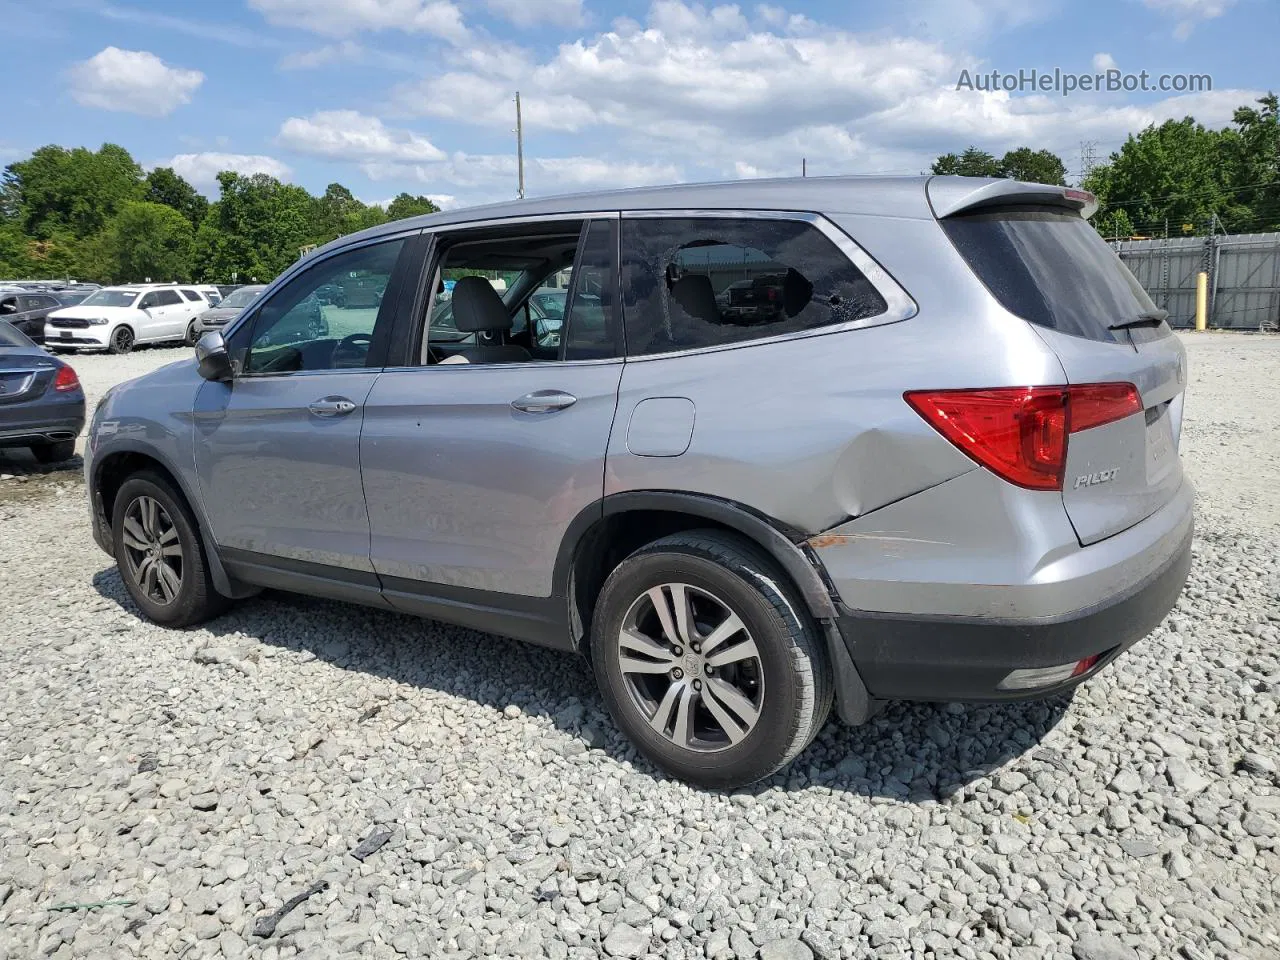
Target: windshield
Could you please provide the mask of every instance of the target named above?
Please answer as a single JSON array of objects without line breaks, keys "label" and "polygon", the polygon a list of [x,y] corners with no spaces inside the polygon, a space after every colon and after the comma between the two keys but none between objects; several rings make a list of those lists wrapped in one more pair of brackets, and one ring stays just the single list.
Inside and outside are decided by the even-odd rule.
[{"label": "windshield", "polygon": [[129,307],[133,305],[138,296],[138,292],[133,290],[101,290],[92,294],[80,303],[84,306]]},{"label": "windshield", "polygon": [[261,294],[262,289],[241,288],[231,293],[218,304],[219,308],[234,309],[242,309],[254,301]]},{"label": "windshield", "polygon": [[[1007,310],[1038,326],[1093,340],[1128,342],[1129,334],[1110,325],[1158,314],[1158,309],[1141,286],[1088,221],[1075,213],[1046,207],[1012,207],[944,218],[941,222],[949,237],[980,279]],[[1168,333],[1168,327],[1133,331],[1134,339],[1148,339]]]}]

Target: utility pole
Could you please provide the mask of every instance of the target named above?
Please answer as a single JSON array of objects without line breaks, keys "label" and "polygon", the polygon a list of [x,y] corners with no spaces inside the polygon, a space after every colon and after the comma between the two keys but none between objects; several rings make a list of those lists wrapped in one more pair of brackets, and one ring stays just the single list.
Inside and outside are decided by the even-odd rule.
[{"label": "utility pole", "polygon": [[525,195],[523,151],[523,138],[521,104],[520,92],[515,93],[516,117],[517,154],[518,162],[518,198],[524,199]]},{"label": "utility pole", "polygon": [[802,157],[802,178],[807,177],[807,159]]}]

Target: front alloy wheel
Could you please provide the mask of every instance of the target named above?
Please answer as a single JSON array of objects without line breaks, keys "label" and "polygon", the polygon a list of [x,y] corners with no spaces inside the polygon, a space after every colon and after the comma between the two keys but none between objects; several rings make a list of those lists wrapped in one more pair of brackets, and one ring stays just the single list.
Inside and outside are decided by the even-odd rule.
[{"label": "front alloy wheel", "polygon": [[135,338],[133,331],[128,326],[121,326],[114,331],[111,337],[109,347],[109,351],[116,354],[124,354],[128,353],[134,348]]},{"label": "front alloy wheel", "polygon": [[741,742],[758,723],[764,695],[763,670],[755,643],[738,614],[719,596],[688,584],[672,583],[655,586],[637,598],[626,615],[617,646],[618,665],[628,692],[653,729],[679,746],[695,751],[714,752]]},{"label": "front alloy wheel", "polygon": [[150,620],[168,626],[188,626],[214,617],[225,608],[226,600],[214,588],[195,517],[185,499],[168,478],[148,469],[128,477],[117,491],[111,509],[111,531],[114,553],[124,586],[142,613]]},{"label": "front alloy wheel", "polygon": [[144,596],[153,603],[166,606],[174,602],[181,590],[183,573],[183,553],[178,529],[163,506],[152,496],[139,496],[130,503],[125,512],[122,539],[128,573]]}]

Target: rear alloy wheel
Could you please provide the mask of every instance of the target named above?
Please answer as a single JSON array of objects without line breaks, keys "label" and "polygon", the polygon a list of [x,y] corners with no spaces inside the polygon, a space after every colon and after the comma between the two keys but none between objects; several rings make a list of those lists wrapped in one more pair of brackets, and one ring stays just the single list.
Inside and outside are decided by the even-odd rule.
[{"label": "rear alloy wheel", "polygon": [[165,478],[150,471],[131,476],[121,487],[113,505],[112,531],[115,557],[127,590],[147,618],[167,626],[185,626],[206,620],[223,610],[227,602],[213,587],[195,520],[185,502]]},{"label": "rear alloy wheel", "polygon": [[733,788],[759,781],[786,765],[811,741],[827,718],[832,698],[831,675],[821,637],[785,576],[752,542],[722,531],[702,530],[668,536],[636,551],[610,574],[597,601],[591,638],[593,667],[611,715],[644,755],[667,773],[706,787]]},{"label": "rear alloy wheel", "polygon": [[653,728],[678,746],[695,751],[714,752],[737,743],[749,735],[759,719],[764,697],[763,671],[756,645],[741,619],[725,601],[711,593],[688,584],[669,583],[653,587],[637,598],[624,619],[617,643],[617,660],[627,691]]},{"label": "rear alloy wheel", "polygon": [[186,332],[185,339],[186,346],[194,347],[198,340],[199,335],[197,333],[194,321],[188,325]]},{"label": "rear alloy wheel", "polygon": [[119,326],[111,335],[109,347],[109,351],[114,354],[127,354],[134,348],[135,337],[132,329],[126,326]]}]

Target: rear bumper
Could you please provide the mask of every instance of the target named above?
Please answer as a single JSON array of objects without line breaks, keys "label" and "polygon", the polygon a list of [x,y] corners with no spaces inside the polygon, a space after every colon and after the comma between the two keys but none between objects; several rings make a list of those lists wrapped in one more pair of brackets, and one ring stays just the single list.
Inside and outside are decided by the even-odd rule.
[{"label": "rear bumper", "polygon": [[0,447],[18,447],[59,442],[78,437],[83,429],[85,421],[84,399],[82,395],[76,399],[51,401],[30,405],[25,409],[18,407],[8,409],[0,408]]},{"label": "rear bumper", "polygon": [[[838,543],[814,550],[838,592],[838,627],[871,698],[943,701],[985,701],[1041,698],[1068,690],[1102,668],[1157,626],[1174,604],[1185,583],[1190,568],[1194,491],[1186,482],[1173,499],[1145,521],[1086,548],[1048,535],[1041,521],[1023,528],[1028,537],[1004,540],[1003,545],[981,543],[968,563],[957,563],[955,553],[971,547],[953,537],[911,537],[899,548],[884,533],[854,533]],[[1012,671],[1060,666],[1097,655],[1100,660],[1086,673],[1062,682],[1027,689],[1003,690],[999,686]],[[869,561],[879,552],[881,589],[872,581]],[[1043,550],[1022,569],[1019,549]],[[866,601],[878,596],[887,601],[882,607]],[[930,562],[940,552],[948,562]],[[930,583],[922,574],[939,576]]]},{"label": "rear bumper", "polygon": [[[1037,699],[1065,692],[1099,671],[1155,628],[1172,608],[1187,579],[1191,558],[1191,532],[1189,528],[1172,557],[1128,594],[1058,618],[1032,621],[937,617],[915,618],[898,614],[873,614],[843,609],[837,624],[870,696],[875,698],[938,701],[985,701]],[[1100,659],[1088,672],[1061,683],[1024,690],[1000,690],[1000,682],[1014,670],[1066,664],[1100,654]]]}]

